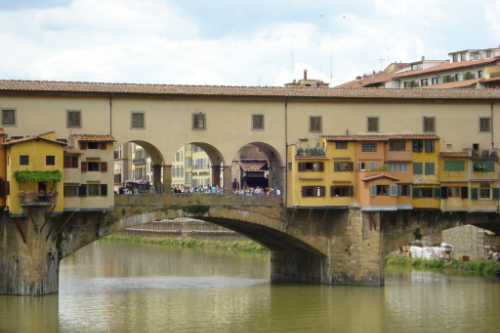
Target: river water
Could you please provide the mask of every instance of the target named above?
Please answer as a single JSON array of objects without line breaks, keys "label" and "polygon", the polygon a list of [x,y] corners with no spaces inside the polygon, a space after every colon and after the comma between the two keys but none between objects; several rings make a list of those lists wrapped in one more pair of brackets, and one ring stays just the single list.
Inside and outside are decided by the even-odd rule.
[{"label": "river water", "polygon": [[296,284],[272,284],[269,280],[270,271],[269,256],[196,249],[180,249],[154,245],[96,242],[63,260],[60,269],[60,294],[38,297],[22,297],[0,296],[0,332],[399,332],[500,332],[500,279],[394,268],[386,268],[386,284],[383,288]]}]

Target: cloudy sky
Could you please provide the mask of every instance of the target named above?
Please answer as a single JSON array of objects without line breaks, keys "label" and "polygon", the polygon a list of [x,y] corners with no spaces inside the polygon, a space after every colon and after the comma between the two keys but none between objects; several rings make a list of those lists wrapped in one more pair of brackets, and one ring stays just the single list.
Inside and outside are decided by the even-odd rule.
[{"label": "cloudy sky", "polygon": [[335,85],[354,79],[356,75],[380,69],[395,61],[412,62],[424,56],[428,59],[445,59],[449,52],[465,49],[498,47],[500,43],[500,0],[370,0],[330,1],[260,0],[247,1],[205,0],[0,0],[0,79],[54,80],[147,83],[270,86],[282,85],[293,78],[301,79],[304,69],[308,69],[310,78],[322,79]]}]

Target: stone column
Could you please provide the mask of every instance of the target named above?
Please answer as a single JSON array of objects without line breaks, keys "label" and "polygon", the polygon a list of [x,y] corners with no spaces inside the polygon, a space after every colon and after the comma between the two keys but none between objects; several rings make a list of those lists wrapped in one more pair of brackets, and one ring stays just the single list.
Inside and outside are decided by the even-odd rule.
[{"label": "stone column", "polygon": [[217,186],[218,184],[219,188],[221,184],[220,184],[221,166],[219,165],[214,165],[216,166],[212,166],[212,177],[211,184],[214,184],[212,185]]},{"label": "stone column", "polygon": [[286,166],[282,166],[284,167],[281,167],[282,178],[281,179],[281,186],[278,185],[279,190],[280,189],[282,197],[283,197],[283,205],[286,205],[285,198],[286,200],[286,194],[287,186],[286,184],[287,170]]},{"label": "stone column", "polygon": [[172,176],[172,165],[163,165],[163,180],[164,190],[164,194],[170,195],[171,194]]},{"label": "stone column", "polygon": [[231,195],[232,186],[231,171],[231,167],[229,166],[224,166],[223,168],[222,166],[223,174],[223,181],[224,195]]},{"label": "stone column", "polygon": [[162,170],[162,166],[160,165],[153,165],[153,184],[156,190],[158,191],[158,183],[159,185],[162,181],[161,178]]}]

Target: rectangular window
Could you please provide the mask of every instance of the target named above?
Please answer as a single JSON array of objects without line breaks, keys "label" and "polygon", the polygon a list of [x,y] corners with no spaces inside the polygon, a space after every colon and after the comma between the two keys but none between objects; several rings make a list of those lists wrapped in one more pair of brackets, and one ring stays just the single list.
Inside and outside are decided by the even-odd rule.
[{"label": "rectangular window", "polygon": [[388,163],[388,169],[392,171],[393,172],[408,172],[408,164],[406,163]]},{"label": "rectangular window", "polygon": [[16,124],[16,114],[15,110],[2,110],[2,124],[8,126],[15,126]]},{"label": "rectangular window", "polygon": [[420,188],[420,197],[423,198],[432,198],[433,196],[433,188]]},{"label": "rectangular window", "polygon": [[132,112],[131,116],[132,118],[131,123],[132,121],[132,128],[144,128],[144,113],[140,112]]},{"label": "rectangular window", "polygon": [[321,132],[322,130],[322,121],[321,117],[313,116],[311,116],[310,119],[310,132]]},{"label": "rectangular window", "polygon": [[388,196],[390,193],[390,186],[388,185],[371,185],[371,196]]},{"label": "rectangular window", "polygon": [[353,192],[353,186],[331,186],[330,189],[331,194],[330,192],[331,197],[351,197],[354,195]]},{"label": "rectangular window", "polygon": [[465,171],[465,161],[459,161],[448,160],[444,161],[444,171],[447,172],[461,172]]},{"label": "rectangular window", "polygon": [[404,151],[406,150],[405,141],[390,141],[390,151]]},{"label": "rectangular window", "polygon": [[299,162],[298,165],[298,170],[299,172],[308,171],[324,171],[324,162]]},{"label": "rectangular window", "polygon": [[466,53],[462,53],[461,56],[461,61],[466,61],[467,59],[467,54]]},{"label": "rectangular window", "polygon": [[193,129],[199,130],[203,130],[206,129],[206,123],[205,114],[199,113],[201,114],[193,114]]},{"label": "rectangular window", "polygon": [[473,171],[476,172],[493,172],[495,163],[494,161],[474,161],[473,164]]},{"label": "rectangular window", "polygon": [[67,127],[70,128],[80,128],[81,126],[81,111],[67,111]]},{"label": "rectangular window", "polygon": [[347,142],[336,142],[336,149],[347,149]]},{"label": "rectangular window", "polygon": [[423,174],[423,163],[413,163],[413,173],[414,175],[418,175]]},{"label": "rectangular window", "polygon": [[480,55],[481,54],[477,53],[475,54],[474,55],[474,60],[479,60],[480,59]]},{"label": "rectangular window", "polygon": [[491,130],[490,118],[479,118],[479,131],[482,132],[490,132]]},{"label": "rectangular window", "polygon": [[413,145],[412,143],[413,151],[413,152],[418,153],[423,151],[423,140],[413,140]]},{"label": "rectangular window", "polygon": [[425,152],[428,153],[434,153],[435,151],[435,141],[433,140],[425,140]]},{"label": "rectangular window", "polygon": [[486,54],[486,58],[491,58],[492,56],[492,52],[491,51],[487,51]]},{"label": "rectangular window", "polygon": [[480,188],[479,191],[479,198],[482,199],[490,199],[491,197],[491,189],[489,188]]},{"label": "rectangular window", "polygon": [[64,186],[64,197],[77,197],[78,195],[78,186]]},{"label": "rectangular window", "polygon": [[370,132],[379,132],[379,118],[377,117],[368,117],[367,120],[367,131]]},{"label": "rectangular window", "polygon": [[432,78],[432,85],[436,85],[439,84],[439,77],[436,77]]},{"label": "rectangular window", "polygon": [[478,78],[483,78],[483,72],[484,71],[480,70],[478,72]]},{"label": "rectangular window", "polygon": [[459,54],[454,54],[453,57],[453,62],[458,62],[459,60]]},{"label": "rectangular window", "polygon": [[29,165],[29,156],[27,155],[21,155],[20,158],[20,165]]},{"label": "rectangular window", "polygon": [[100,194],[100,184],[87,184],[88,192],[88,196],[99,196]]},{"label": "rectangular window", "polygon": [[87,171],[100,171],[100,163],[98,162],[87,162]]},{"label": "rectangular window", "polygon": [[366,143],[362,144],[362,152],[377,152],[377,144],[371,144]]},{"label": "rectangular window", "polygon": [[423,132],[435,132],[435,118],[433,117],[423,117]]},{"label": "rectangular window", "polygon": [[459,198],[460,196],[460,187],[448,187],[448,198]]},{"label": "rectangular window", "polygon": [[325,195],[325,186],[303,186],[302,189],[302,196],[305,197],[324,197]]},{"label": "rectangular window", "polygon": [[429,84],[428,83],[428,79],[422,79],[421,82],[421,86],[428,86]]},{"label": "rectangular window", "polygon": [[435,164],[433,163],[425,163],[425,174],[428,175],[434,175],[435,173]]},{"label": "rectangular window", "polygon": [[87,149],[99,149],[99,143],[95,142],[88,142],[87,145]]},{"label": "rectangular window", "polygon": [[455,74],[454,79],[455,83],[456,82],[460,81],[460,74]]},{"label": "rectangular window", "polygon": [[52,165],[50,166],[55,165],[55,156],[46,156],[46,165],[49,165],[47,166]]},{"label": "rectangular window", "polygon": [[399,195],[402,196],[411,196],[411,185],[398,185],[399,187]]},{"label": "rectangular window", "polygon": [[78,157],[76,156],[64,156],[64,168],[78,168]]},{"label": "rectangular window", "polygon": [[334,171],[353,171],[353,162],[334,162]]},{"label": "rectangular window", "polygon": [[252,115],[252,129],[255,130],[263,130],[264,128],[264,115]]}]

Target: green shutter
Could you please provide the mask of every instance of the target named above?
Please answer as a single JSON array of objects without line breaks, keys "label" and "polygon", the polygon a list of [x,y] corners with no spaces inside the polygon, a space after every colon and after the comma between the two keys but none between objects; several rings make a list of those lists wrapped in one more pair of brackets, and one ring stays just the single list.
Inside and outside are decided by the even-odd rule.
[{"label": "green shutter", "polygon": [[413,191],[413,198],[420,198],[420,188],[415,188],[414,186]]},{"label": "green shutter", "polygon": [[434,198],[439,199],[441,198],[441,192],[442,192],[440,187],[437,187],[433,189],[434,191]]},{"label": "green shutter", "polygon": [[444,163],[444,170],[445,172],[449,172],[452,171],[452,165],[453,161],[451,161],[445,160]]},{"label": "green shutter", "polygon": [[492,161],[485,161],[484,164],[485,164],[485,168],[484,171],[487,172],[493,172],[494,170],[494,163],[496,162]]},{"label": "green shutter", "polygon": [[414,175],[423,174],[423,167],[422,163],[413,163],[413,173]]},{"label": "green shutter", "polygon": [[494,188],[492,188],[492,200],[500,200],[500,188],[496,187]]},{"label": "green shutter", "polygon": [[471,200],[478,200],[478,188],[471,188]]},{"label": "green shutter", "polygon": [[434,140],[425,140],[425,152],[428,153],[433,153],[435,151],[434,146],[435,148]]},{"label": "green shutter", "polygon": [[456,170],[454,171],[461,172],[465,171],[465,161],[456,161]]},{"label": "green shutter", "polygon": [[433,163],[425,163],[425,174],[427,175],[431,175],[435,174],[435,164]]}]

